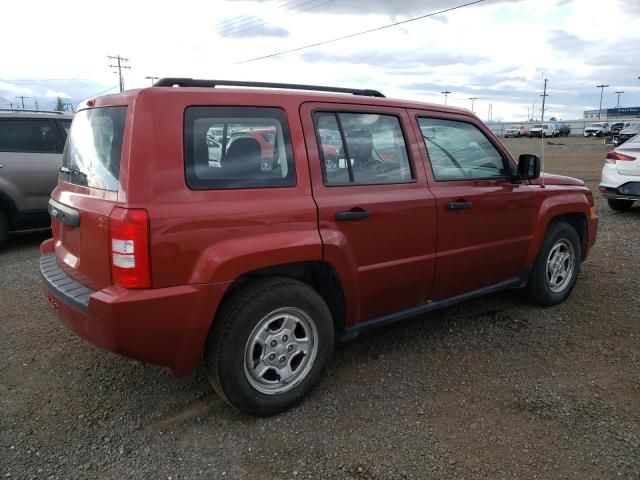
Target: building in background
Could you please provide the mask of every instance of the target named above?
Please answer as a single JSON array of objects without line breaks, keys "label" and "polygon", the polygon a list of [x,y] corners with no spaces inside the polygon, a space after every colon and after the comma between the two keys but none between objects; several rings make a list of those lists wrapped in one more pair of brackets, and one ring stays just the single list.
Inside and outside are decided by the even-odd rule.
[{"label": "building in background", "polygon": [[587,120],[605,120],[608,118],[623,119],[640,118],[640,107],[622,107],[618,108],[611,108],[599,110],[587,110],[583,112],[583,118]]}]

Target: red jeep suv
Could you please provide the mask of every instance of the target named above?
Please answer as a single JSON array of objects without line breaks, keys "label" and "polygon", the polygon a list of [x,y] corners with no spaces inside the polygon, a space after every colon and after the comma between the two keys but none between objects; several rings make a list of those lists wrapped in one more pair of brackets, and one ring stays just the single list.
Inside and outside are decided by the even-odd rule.
[{"label": "red jeep suv", "polygon": [[[87,100],[75,115],[64,154],[60,177],[49,204],[54,238],[42,243],[40,265],[48,301],[66,326],[91,343],[117,353],[170,368],[177,375],[192,373],[203,355],[211,382],[220,396],[241,411],[255,415],[271,415],[293,406],[320,380],[337,339],[348,339],[364,331],[505,288],[526,288],[537,303],[547,306],[564,301],[573,289],[582,263],[595,240],[598,222],[591,193],[580,180],[541,173],[537,156],[521,155],[518,164],[484,124],[469,111],[445,106],[387,99],[377,91],[300,85],[162,78],[153,87]],[[211,129],[223,133],[218,163],[211,165],[207,135]],[[269,132],[269,160],[253,132]]]}]

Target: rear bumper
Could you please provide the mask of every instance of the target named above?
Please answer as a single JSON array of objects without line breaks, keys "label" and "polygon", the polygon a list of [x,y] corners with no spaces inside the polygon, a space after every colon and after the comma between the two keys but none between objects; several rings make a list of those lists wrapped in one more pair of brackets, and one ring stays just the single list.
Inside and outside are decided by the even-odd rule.
[{"label": "rear bumper", "polygon": [[631,200],[640,201],[640,176],[627,175],[619,173],[615,164],[605,164],[602,171],[601,181],[599,186],[601,195],[605,198],[610,199]]},{"label": "rear bumper", "polygon": [[228,284],[186,285],[157,289],[133,290],[112,286],[93,292],[80,285],[88,291],[78,295],[79,299],[73,299],[74,289],[63,291],[68,285],[65,272],[52,276],[51,254],[44,253],[41,258],[41,271],[44,282],[44,292],[50,305],[65,326],[90,343],[109,351],[142,361],[168,367],[178,376],[191,374],[197,365],[216,310]]}]

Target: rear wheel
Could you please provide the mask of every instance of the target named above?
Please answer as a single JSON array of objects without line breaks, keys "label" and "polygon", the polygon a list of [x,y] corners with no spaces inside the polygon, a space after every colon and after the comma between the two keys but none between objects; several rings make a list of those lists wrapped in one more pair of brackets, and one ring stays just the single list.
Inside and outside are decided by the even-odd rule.
[{"label": "rear wheel", "polygon": [[529,295],[533,301],[544,306],[551,306],[563,302],[570,294],[575,284],[579,273],[581,261],[581,244],[577,233],[573,227],[564,222],[554,222],[549,226],[535,262],[527,286]]},{"label": "rear wheel", "polygon": [[333,349],[334,334],[332,317],[326,304],[317,292],[307,285],[295,280],[284,278],[273,278],[258,281],[236,292],[223,306],[210,333],[205,350],[205,361],[208,376],[216,392],[227,402],[239,410],[250,415],[267,416],[287,410],[302,400],[323,375]]},{"label": "rear wheel", "polygon": [[612,199],[608,199],[607,201],[610,208],[616,211],[626,211],[632,208],[634,202],[632,200]]},{"label": "rear wheel", "polygon": [[0,248],[4,245],[8,237],[9,230],[9,226],[7,217],[5,213],[1,211],[0,212]]}]

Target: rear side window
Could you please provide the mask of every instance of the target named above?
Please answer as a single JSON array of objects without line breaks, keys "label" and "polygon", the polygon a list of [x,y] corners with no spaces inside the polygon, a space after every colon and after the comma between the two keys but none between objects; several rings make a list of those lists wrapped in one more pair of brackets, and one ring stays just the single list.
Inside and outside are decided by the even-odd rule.
[{"label": "rear side window", "polygon": [[0,151],[10,152],[39,153],[60,153],[60,148],[54,123],[50,120],[46,119],[0,119]]},{"label": "rear side window", "polygon": [[226,189],[249,188],[289,187],[295,186],[296,178],[289,130],[284,112],[277,108],[247,107],[189,107],[185,114],[185,157],[186,179],[189,187],[195,189]]},{"label": "rear side window", "polygon": [[434,176],[437,181],[456,180],[501,178],[509,175],[502,155],[482,132],[474,124],[458,121],[430,118],[418,118],[419,124],[428,153]]},{"label": "rear side window", "polygon": [[402,130],[398,118],[392,115],[356,113],[317,112],[313,115],[322,161],[323,176],[325,185],[338,185],[359,184],[363,185],[405,183],[413,181],[413,177]]},{"label": "rear side window", "polygon": [[61,179],[76,184],[104,190],[117,191],[119,187],[120,168],[127,107],[103,107],[78,111],[74,117],[63,157],[61,172]]}]

